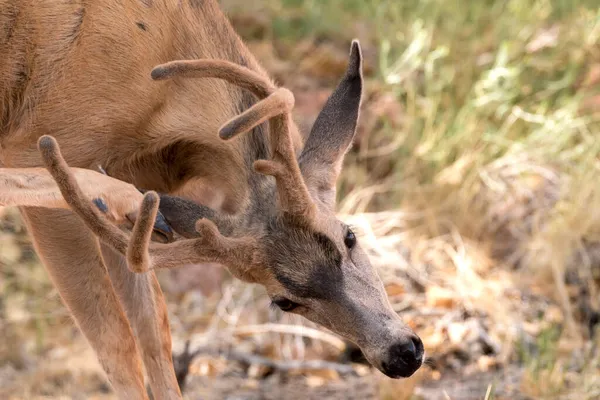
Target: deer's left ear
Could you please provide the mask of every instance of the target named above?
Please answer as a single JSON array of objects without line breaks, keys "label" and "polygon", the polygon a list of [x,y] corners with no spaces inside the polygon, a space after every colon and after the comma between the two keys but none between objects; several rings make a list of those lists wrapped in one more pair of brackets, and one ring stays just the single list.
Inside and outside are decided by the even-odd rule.
[{"label": "deer's left ear", "polygon": [[333,211],[335,205],[336,181],[340,172],[345,154],[352,144],[356,129],[361,101],[363,81],[362,72],[362,56],[359,41],[353,40],[351,47],[348,68],[343,78],[327,101],[314,124],[299,159],[299,163],[303,176],[311,194],[320,207],[325,207]]}]

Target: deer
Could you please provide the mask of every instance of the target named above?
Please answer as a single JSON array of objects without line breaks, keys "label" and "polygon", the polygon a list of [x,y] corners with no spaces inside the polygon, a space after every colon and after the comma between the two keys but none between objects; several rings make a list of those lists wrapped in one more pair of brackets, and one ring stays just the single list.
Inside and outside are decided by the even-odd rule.
[{"label": "deer", "polygon": [[288,89],[278,86],[246,47],[215,0],[0,0],[0,187],[0,205],[18,207],[39,256],[70,314],[96,355],[117,397],[124,399],[147,399],[143,369],[154,399],[178,399],[182,397],[173,366],[171,335],[166,304],[154,270],[187,264],[218,263],[241,281],[262,286],[276,307],[315,322],[358,345],[369,363],[394,380],[413,375],[423,364],[424,343],[391,307],[384,286],[352,228],[335,216],[336,184],[345,156],[353,142],[363,97],[362,52],[358,40],[352,42],[346,71],[307,134],[300,132],[293,118],[294,96]]}]

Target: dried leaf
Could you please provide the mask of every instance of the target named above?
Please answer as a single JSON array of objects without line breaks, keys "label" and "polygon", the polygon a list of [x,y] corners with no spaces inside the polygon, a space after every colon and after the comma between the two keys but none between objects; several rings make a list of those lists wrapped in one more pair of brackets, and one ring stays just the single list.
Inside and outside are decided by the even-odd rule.
[{"label": "dried leaf", "polygon": [[339,374],[337,371],[329,369],[322,369],[320,370],[313,370],[309,372],[310,377],[311,376],[317,376],[325,380],[332,381],[339,380],[340,378]]},{"label": "dried leaf", "polygon": [[464,342],[467,336],[470,332],[469,326],[467,324],[460,322],[452,323],[447,327],[447,331],[448,337],[451,343],[456,345]]},{"label": "dried leaf", "polygon": [[259,381],[255,379],[249,379],[251,378],[244,380],[243,385],[244,388],[249,389],[258,389],[260,385]]},{"label": "dried leaf", "polygon": [[561,309],[561,308],[556,305],[549,305],[545,311],[544,316],[546,321],[552,324],[561,324],[564,320],[564,315]]},{"label": "dried leaf", "polygon": [[247,373],[250,378],[252,378],[257,379],[262,378],[268,374],[271,369],[268,366],[259,364],[252,364],[248,369]]},{"label": "dried leaf", "polygon": [[499,366],[499,362],[497,358],[492,356],[482,355],[477,361],[477,362],[479,369],[483,372],[487,372],[495,369]]},{"label": "dried leaf", "polygon": [[5,263],[10,265],[16,263],[21,258],[22,252],[21,248],[16,242],[15,237],[11,235],[3,235],[0,238],[0,259]]},{"label": "dried leaf", "polygon": [[323,378],[319,376],[308,376],[306,379],[307,386],[313,388],[322,386],[326,384],[326,379]]},{"label": "dried leaf", "polygon": [[437,286],[432,286],[427,289],[426,293],[427,305],[430,307],[435,307],[451,309],[454,305],[454,293],[447,289]]},{"label": "dried leaf", "polygon": [[437,331],[432,334],[428,335],[421,334],[420,335],[426,349],[430,352],[437,352],[441,347],[444,343],[446,339],[442,332]]},{"label": "dried leaf", "polygon": [[391,297],[395,296],[399,296],[405,294],[406,292],[404,285],[398,282],[393,282],[386,285],[385,288],[387,295]]},{"label": "dried leaf", "polygon": [[357,364],[353,366],[358,376],[365,376],[370,374],[371,372],[371,368],[368,366],[360,364]]}]

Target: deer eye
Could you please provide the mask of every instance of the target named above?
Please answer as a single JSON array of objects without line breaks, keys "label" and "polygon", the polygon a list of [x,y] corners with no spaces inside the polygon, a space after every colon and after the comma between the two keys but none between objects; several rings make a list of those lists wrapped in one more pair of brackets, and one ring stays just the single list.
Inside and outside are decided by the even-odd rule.
[{"label": "deer eye", "polygon": [[278,298],[280,299],[275,299],[271,302],[283,311],[288,312],[292,311],[293,310],[299,306],[299,304],[292,301],[288,299],[282,298]]},{"label": "deer eye", "polygon": [[356,244],[357,239],[353,231],[349,228],[348,229],[345,236],[344,241],[344,242],[347,248],[352,249]]}]

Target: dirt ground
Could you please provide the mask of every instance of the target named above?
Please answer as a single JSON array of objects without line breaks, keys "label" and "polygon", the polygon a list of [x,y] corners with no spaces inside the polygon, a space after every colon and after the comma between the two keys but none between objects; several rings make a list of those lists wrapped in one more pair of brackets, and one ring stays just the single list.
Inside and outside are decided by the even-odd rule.
[{"label": "dirt ground", "polygon": [[382,385],[380,380],[388,378],[379,377],[377,372],[361,377],[346,377],[337,381],[325,383],[321,386],[315,387],[303,377],[289,377],[276,375],[259,382],[236,377],[222,377],[215,379],[200,378],[191,380],[187,395],[191,399],[255,400],[299,399],[316,400],[324,399],[341,400],[363,400],[411,398],[417,400],[444,400],[449,399],[482,400],[491,382],[496,382],[495,399],[516,400],[528,400],[533,399],[519,393],[518,383],[519,370],[496,373],[482,373],[467,377],[463,376],[449,376],[438,381],[432,381],[415,386],[412,398],[402,386],[405,382],[388,382]]}]

